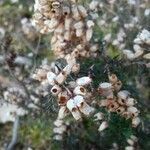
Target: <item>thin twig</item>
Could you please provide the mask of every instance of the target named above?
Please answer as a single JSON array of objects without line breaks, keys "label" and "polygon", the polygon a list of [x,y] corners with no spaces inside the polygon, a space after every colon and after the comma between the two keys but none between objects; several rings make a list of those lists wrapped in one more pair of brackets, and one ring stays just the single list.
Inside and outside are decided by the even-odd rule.
[{"label": "thin twig", "polygon": [[11,141],[6,149],[7,150],[14,150],[14,147],[17,142],[18,135],[19,123],[19,117],[17,114],[14,122],[12,134],[12,138]]}]

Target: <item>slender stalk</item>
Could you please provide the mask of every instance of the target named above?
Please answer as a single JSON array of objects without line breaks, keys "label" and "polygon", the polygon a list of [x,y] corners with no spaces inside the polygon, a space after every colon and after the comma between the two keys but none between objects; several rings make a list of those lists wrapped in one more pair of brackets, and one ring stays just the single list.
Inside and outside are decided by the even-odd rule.
[{"label": "slender stalk", "polygon": [[7,150],[14,150],[14,148],[17,142],[18,136],[19,122],[19,116],[16,116],[13,127],[12,133],[12,137],[11,141],[6,149]]}]

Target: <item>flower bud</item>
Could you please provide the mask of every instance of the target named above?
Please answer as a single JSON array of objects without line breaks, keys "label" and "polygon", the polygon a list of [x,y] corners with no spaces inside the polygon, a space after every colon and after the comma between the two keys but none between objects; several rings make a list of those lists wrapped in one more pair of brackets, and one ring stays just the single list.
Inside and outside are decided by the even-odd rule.
[{"label": "flower bud", "polygon": [[55,122],[54,120],[54,125],[58,127],[62,125],[63,123],[63,121],[59,119],[58,118]]},{"label": "flower bud", "polygon": [[99,127],[98,131],[100,132],[106,129],[107,127],[108,129],[108,123],[105,121],[103,121]]},{"label": "flower bud", "polygon": [[93,30],[94,29],[90,28],[88,30],[87,28],[86,35],[86,40],[89,41],[91,40],[93,34]]},{"label": "flower bud", "polygon": [[148,53],[144,55],[143,58],[149,60],[150,60],[150,53]]},{"label": "flower bud", "polygon": [[122,83],[119,79],[113,86],[113,87],[115,91],[119,91],[120,90],[122,86]]},{"label": "flower bud", "polygon": [[114,84],[115,83],[119,80],[118,79],[116,75],[114,74],[112,74],[108,76],[110,82]]},{"label": "flower bud", "polygon": [[53,129],[54,134],[55,133],[62,134],[64,133],[65,130],[66,132],[66,126],[63,125],[58,128],[59,127],[57,127]]},{"label": "flower bud", "polygon": [[126,145],[125,150],[135,150],[133,146],[127,146]]},{"label": "flower bud", "polygon": [[57,75],[52,72],[48,72],[47,74],[47,78],[50,85],[54,85],[56,83],[54,81],[56,77],[56,76]]},{"label": "flower bud", "polygon": [[127,143],[132,146],[133,146],[135,142],[131,139],[127,139]]},{"label": "flower bud", "polygon": [[53,138],[53,139],[58,141],[62,141],[63,137],[62,139],[62,135],[55,135]]},{"label": "flower bud", "polygon": [[80,69],[80,64],[75,64],[72,68],[72,73],[76,73],[75,74],[79,73]]},{"label": "flower bud", "polygon": [[58,113],[58,119],[63,119],[67,114],[67,110],[66,106],[61,106]]},{"label": "flower bud", "polygon": [[87,16],[87,12],[85,8],[81,5],[78,5],[78,9],[81,16],[81,17],[85,18]]},{"label": "flower bud", "polygon": [[76,20],[80,20],[81,18],[80,13],[79,15],[79,11],[76,5],[73,5],[72,8],[72,17]]},{"label": "flower bud", "polygon": [[67,75],[69,75],[70,74],[72,69],[71,70],[72,66],[68,65],[63,69],[63,72]]},{"label": "flower bud", "polygon": [[89,28],[94,27],[95,24],[94,23],[92,20],[88,20],[87,23],[87,27]]},{"label": "flower bud", "polygon": [[140,123],[141,122],[139,117],[136,117],[132,119],[132,125],[135,129]]},{"label": "flower bud", "polygon": [[71,81],[68,83],[68,87],[72,89],[76,88],[77,85],[75,81]]},{"label": "flower bud", "polygon": [[78,37],[82,37],[83,35],[83,29],[81,28],[77,29],[76,30],[76,36]]},{"label": "flower bud", "polygon": [[82,29],[84,27],[84,23],[81,21],[80,21],[76,23],[75,22],[74,27],[76,29]]}]

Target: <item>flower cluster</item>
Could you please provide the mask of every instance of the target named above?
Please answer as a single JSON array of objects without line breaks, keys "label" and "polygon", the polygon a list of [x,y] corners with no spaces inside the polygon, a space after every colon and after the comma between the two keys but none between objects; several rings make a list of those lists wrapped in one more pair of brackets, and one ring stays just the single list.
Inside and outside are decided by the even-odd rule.
[{"label": "flower cluster", "polygon": [[20,103],[20,105],[24,103],[25,103],[26,95],[25,93],[21,88],[17,87],[11,87],[6,90],[8,91],[4,91],[3,94],[4,99],[11,104],[19,105]]},{"label": "flower cluster", "polygon": [[89,57],[91,56],[96,57],[97,55],[98,45],[90,42],[93,34],[93,28],[95,24],[92,18],[90,19],[88,12],[88,9],[87,9],[83,6],[76,3],[70,1],[54,0],[36,0],[34,8],[35,8],[35,12],[33,21],[34,21],[35,26],[39,29],[41,33],[53,33],[51,40],[51,45],[52,49],[57,57],[62,58],[67,54],[72,54],[76,57]]},{"label": "flower cluster", "polygon": [[76,120],[80,120],[82,118],[82,114],[88,116],[95,110],[91,106],[90,107],[86,101],[91,97],[91,94],[86,87],[91,84],[92,80],[89,76],[85,76],[72,81],[68,81],[68,77],[72,76],[71,75],[71,73],[78,73],[80,69],[80,65],[77,63],[75,58],[71,55],[67,55],[66,59],[67,61],[67,65],[63,68],[58,68],[52,69],[52,66],[50,70],[51,71],[48,71],[44,69],[39,69],[35,75],[33,77],[38,80],[45,83],[45,81],[49,83],[51,87],[51,94],[55,97],[57,97],[57,101],[59,106],[60,106],[60,114],[62,115],[61,118],[66,115],[66,109],[68,109]]},{"label": "flower cluster", "polygon": [[150,47],[150,31],[149,31],[145,29],[143,29],[141,33],[140,32],[134,40],[134,45],[133,47],[135,52],[133,52],[130,50],[124,50],[123,52],[127,57],[129,60],[132,60],[143,57],[144,59],[149,60],[150,58],[149,45]]},{"label": "flower cluster", "polygon": [[[98,45],[92,43],[93,27],[95,26],[95,22],[100,26],[109,28],[109,24],[105,23],[109,20],[108,17],[109,13],[103,14],[102,19],[99,20],[99,13],[100,9],[105,10],[105,3],[94,0],[91,2],[88,9],[83,6],[76,3],[76,1],[50,0],[36,0],[34,8],[35,11],[33,20],[35,25],[39,29],[41,33],[45,34],[52,33],[51,44],[52,49],[58,58],[62,58],[66,61],[67,65],[62,67],[53,62],[50,66],[48,65],[44,65],[40,68],[36,70],[36,72],[33,76],[33,78],[41,82],[43,86],[50,86],[50,92],[52,96],[56,98],[59,106],[58,118],[54,123],[55,127],[53,131],[55,134],[54,139],[58,140],[62,140],[63,134],[66,130],[66,125],[63,120],[69,113],[73,116],[75,120],[82,120],[83,116],[88,116],[94,112],[95,108],[90,106],[91,102],[95,96],[91,87],[92,80],[91,76],[80,76],[79,72],[80,70],[80,64],[76,61],[80,56],[84,57],[97,56]],[[100,101],[99,107],[105,107],[108,112],[115,112],[121,116],[127,119],[132,119],[132,127],[137,127],[140,122],[140,118],[138,117],[139,111],[135,106],[136,100],[132,98],[130,93],[125,90],[121,90],[122,83],[114,73],[109,76],[109,82],[100,83],[98,90],[100,95],[107,99]],[[119,26],[117,33],[115,37],[109,33],[103,38],[107,43],[111,44],[119,49],[123,50],[126,46],[125,41],[127,37],[126,31],[129,31],[135,27],[139,29],[138,19],[132,15],[128,23],[124,23],[123,26]],[[102,121],[98,129],[99,133],[105,129],[108,128],[109,125],[102,112],[99,112],[94,115],[96,121]],[[144,35],[138,35],[134,42],[139,45],[143,44],[143,37],[140,37]],[[110,1],[110,11],[115,10],[115,6],[114,0]],[[122,17],[113,15],[112,21],[113,21],[115,25],[120,18]],[[147,44],[149,41],[149,36],[145,36],[148,38],[144,38],[144,42]],[[79,78],[74,79],[72,75]],[[121,13],[123,8],[119,8]],[[143,34],[144,34],[149,31],[144,31]],[[136,44],[135,48],[136,47],[138,49]]]},{"label": "flower cluster", "polygon": [[13,121],[15,120],[16,116],[23,116],[27,114],[28,112],[21,107],[16,106],[18,105],[8,103],[4,100],[0,99],[0,123],[14,122]]},{"label": "flower cluster", "polygon": [[132,125],[133,127],[137,127],[138,126],[140,122],[140,118],[138,117],[139,111],[135,106],[136,102],[135,99],[131,97],[131,95],[128,91],[124,90],[120,90],[121,88],[121,82],[120,82],[115,74],[111,74],[113,75],[109,75],[109,83],[105,82],[106,83],[101,83],[98,89],[100,93],[100,95],[106,97],[106,99],[100,101],[100,106],[102,107],[106,107],[109,112],[115,112],[119,114],[127,119],[131,118],[132,120]]}]

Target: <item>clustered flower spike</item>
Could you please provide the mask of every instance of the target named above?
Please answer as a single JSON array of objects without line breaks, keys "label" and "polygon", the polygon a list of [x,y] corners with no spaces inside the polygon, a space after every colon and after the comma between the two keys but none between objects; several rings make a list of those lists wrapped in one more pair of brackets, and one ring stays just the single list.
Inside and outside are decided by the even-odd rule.
[{"label": "clustered flower spike", "polygon": [[[82,119],[82,115],[89,116],[94,110],[87,102],[87,98],[88,100],[90,96],[89,92],[86,87],[90,84],[91,84],[92,80],[89,76],[85,76],[77,79],[73,81],[67,81],[68,77],[72,74],[70,73],[76,73],[76,71],[78,72],[80,68],[79,66],[80,66],[76,61],[76,59],[70,55],[68,55],[66,59],[67,61],[67,65],[63,68],[61,69],[59,68],[60,71],[52,69],[52,68],[48,70],[45,70],[45,68],[37,70],[37,72],[33,77],[43,83],[47,82],[51,87],[51,89],[50,91],[53,96],[57,98],[57,102],[60,107],[60,110],[58,115],[59,119],[63,119],[66,114],[67,111],[71,111],[70,112],[75,119],[78,120]],[[75,65],[77,69],[74,70],[74,69]]]},{"label": "clustered flower spike", "polygon": [[140,32],[134,40],[134,44],[133,49],[134,47],[134,52],[133,52],[130,50],[124,50],[123,52],[127,57],[129,60],[133,60],[138,58],[142,58],[141,57],[145,59],[146,60],[150,60],[150,54],[149,50],[150,42],[150,31],[149,31],[145,29],[143,29],[141,33]]},{"label": "clustered flower spike", "polygon": [[120,90],[121,88],[122,83],[118,79],[116,75],[115,74],[111,74],[110,76],[109,74],[109,83],[101,83],[99,86],[98,90],[100,94],[100,95],[106,97],[106,99],[100,101],[100,105],[101,107],[105,107],[109,112],[115,112],[119,114],[127,119],[131,118],[132,120],[132,125],[133,127],[137,127],[138,126],[140,122],[140,118],[138,117],[139,111],[135,106],[136,102],[136,100],[135,99],[131,97],[131,95],[128,91],[124,90]]},{"label": "clustered flower spike", "polygon": [[93,28],[95,24],[92,18],[89,16],[88,11],[85,7],[74,2],[69,1],[57,0],[36,0],[35,3],[34,8],[35,12],[33,20],[34,24],[40,31],[40,32],[44,34],[53,33],[51,40],[51,45],[52,49],[57,57],[61,58],[65,57],[66,54],[73,54],[75,58],[76,57],[91,57],[89,56],[96,57],[97,55],[98,45],[96,44],[91,43],[91,41],[93,33]]}]

